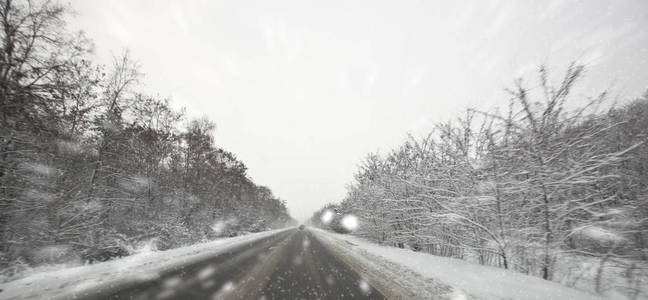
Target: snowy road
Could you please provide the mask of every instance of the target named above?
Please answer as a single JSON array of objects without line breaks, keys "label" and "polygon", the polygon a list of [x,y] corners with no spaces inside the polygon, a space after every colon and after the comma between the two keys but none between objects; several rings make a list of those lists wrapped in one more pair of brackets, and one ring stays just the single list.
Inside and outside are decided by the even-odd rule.
[{"label": "snowy road", "polygon": [[374,244],[361,238],[308,227],[304,232],[294,228],[276,230],[217,240],[169,250],[146,252],[107,262],[40,272],[9,282],[0,284],[0,300],[66,299],[315,299],[445,299],[518,299],[522,300],[561,299],[582,300],[601,299],[599,296],[567,287],[557,283],[507,270],[419,252]]},{"label": "snowy road", "polygon": [[296,229],[283,232],[239,246],[217,256],[198,262],[177,267],[148,281],[134,283],[130,285],[116,286],[84,295],[81,299],[385,299],[385,297],[360,276],[341,262],[308,231],[301,231]]}]

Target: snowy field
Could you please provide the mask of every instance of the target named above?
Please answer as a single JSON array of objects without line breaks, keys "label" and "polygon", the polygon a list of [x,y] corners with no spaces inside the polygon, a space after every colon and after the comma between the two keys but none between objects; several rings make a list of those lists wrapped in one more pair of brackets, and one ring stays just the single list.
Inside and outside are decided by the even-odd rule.
[{"label": "snowy field", "polygon": [[351,260],[363,263],[366,271],[379,270],[386,274],[394,274],[394,278],[369,278],[387,284],[391,280],[405,290],[393,291],[422,296],[422,299],[504,299],[537,300],[541,299],[554,300],[572,300],[603,299],[596,295],[567,287],[557,283],[503,269],[471,263],[461,260],[437,256],[405,249],[377,245],[354,236],[339,234],[313,228],[308,228],[319,238],[326,242],[335,251],[347,257]]},{"label": "snowy field", "polygon": [[48,299],[70,299],[86,291],[100,289],[105,286],[111,286],[129,282],[143,281],[158,277],[164,271],[179,266],[202,260],[224,252],[231,248],[282,232],[290,229],[280,229],[223,239],[165,251],[154,251],[137,254],[123,258],[95,264],[36,273],[14,281],[0,284],[0,299],[42,299],[46,294]]}]

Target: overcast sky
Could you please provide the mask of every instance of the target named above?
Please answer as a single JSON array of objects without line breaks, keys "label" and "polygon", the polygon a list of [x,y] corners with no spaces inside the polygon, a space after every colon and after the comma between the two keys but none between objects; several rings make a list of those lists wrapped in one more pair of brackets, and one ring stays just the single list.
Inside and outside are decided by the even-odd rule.
[{"label": "overcast sky", "polygon": [[302,221],[325,203],[341,201],[359,163],[367,153],[377,151],[385,153],[405,139],[407,133],[423,134],[436,122],[455,118],[467,107],[488,108],[507,104],[502,89],[510,85],[515,77],[531,74],[541,64],[547,64],[557,78],[572,59],[589,65],[586,76],[575,96],[591,96],[609,87],[620,100],[636,97],[648,88],[648,1],[445,1],[264,1],[73,0],[70,5],[80,14],[70,22],[73,29],[83,29],[95,41],[97,62],[109,63],[112,55],[128,48],[146,74],[143,90],[172,98],[175,107],[186,107],[190,116],[206,116],[217,123],[216,144],[234,153],[248,166],[250,175],[256,183],[269,186],[276,195],[286,200],[291,214]]}]

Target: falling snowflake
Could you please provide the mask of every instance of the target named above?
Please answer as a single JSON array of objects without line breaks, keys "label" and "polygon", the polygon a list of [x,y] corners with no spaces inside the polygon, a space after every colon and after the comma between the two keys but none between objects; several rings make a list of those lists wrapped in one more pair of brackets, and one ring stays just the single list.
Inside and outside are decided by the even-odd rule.
[{"label": "falling snowflake", "polygon": [[223,220],[224,219],[216,219],[212,225],[211,228],[215,234],[220,235],[224,233],[227,228],[233,225],[236,225],[237,221],[236,217]]},{"label": "falling snowflake", "polygon": [[333,211],[329,210],[325,210],[322,214],[320,218],[323,223],[325,224],[329,224],[332,220],[334,216],[334,215]]},{"label": "falling snowflake", "polygon": [[168,289],[169,288],[173,288],[180,284],[182,280],[179,277],[175,276],[164,280],[163,283],[163,287]]},{"label": "falling snowflake", "polygon": [[329,274],[326,278],[326,283],[331,286],[335,284],[335,282],[334,278],[330,275]]},{"label": "falling snowflake", "polygon": [[366,280],[362,279],[360,279],[358,283],[358,285],[360,289],[364,295],[369,295],[371,292],[371,288],[369,284]]},{"label": "falling snowflake", "polygon": [[212,276],[215,273],[216,269],[211,265],[209,265],[201,270],[198,274],[197,277],[201,280],[205,280]]},{"label": "falling snowflake", "polygon": [[216,282],[212,279],[205,281],[200,285],[205,289],[208,289],[212,287],[215,283]]},{"label": "falling snowflake", "polygon": [[355,215],[350,214],[344,216],[341,221],[341,225],[347,230],[350,231],[354,231],[358,228],[359,224],[358,219]]},{"label": "falling snowflake", "polygon": [[234,289],[234,283],[230,281],[228,281],[220,288],[218,292],[217,292],[212,295],[212,299],[216,300],[217,299],[222,299],[223,297]]}]

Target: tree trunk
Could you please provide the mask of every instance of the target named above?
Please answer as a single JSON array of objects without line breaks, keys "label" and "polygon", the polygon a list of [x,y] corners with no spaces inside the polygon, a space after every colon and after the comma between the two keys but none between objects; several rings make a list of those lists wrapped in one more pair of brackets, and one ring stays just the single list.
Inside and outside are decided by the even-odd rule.
[{"label": "tree trunk", "polygon": [[550,225],[549,206],[549,198],[548,193],[546,188],[543,183],[542,187],[543,193],[543,211],[545,235],[544,255],[542,273],[542,278],[549,281],[550,275],[550,265],[551,261],[550,252],[550,246],[552,239],[552,234]]}]

